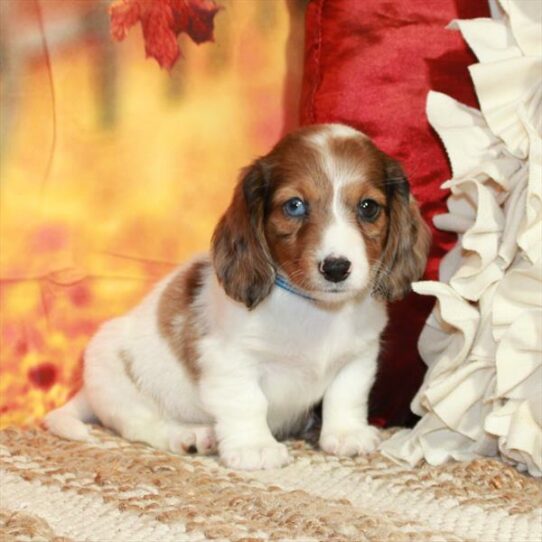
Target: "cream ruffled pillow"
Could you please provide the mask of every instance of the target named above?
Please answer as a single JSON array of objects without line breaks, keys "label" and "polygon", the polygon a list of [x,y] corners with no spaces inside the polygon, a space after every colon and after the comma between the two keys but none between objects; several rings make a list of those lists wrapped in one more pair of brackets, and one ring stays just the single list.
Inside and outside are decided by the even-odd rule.
[{"label": "cream ruffled pillow", "polygon": [[417,293],[436,296],[437,303],[424,328],[419,343],[421,355],[429,367],[424,383],[412,403],[412,411],[423,417],[414,429],[401,431],[381,446],[385,455],[414,465],[424,457],[430,464],[439,464],[451,458],[461,460],[480,455],[500,455],[506,460],[536,476],[542,476],[542,49],[542,2],[527,0],[499,0],[504,13],[500,20],[478,19],[453,22],[450,26],[459,30],[480,61],[469,68],[481,106],[481,111],[467,107],[440,93],[429,93],[427,105],[428,118],[444,143],[452,165],[453,177],[442,186],[451,189],[447,214],[435,218],[436,227],[459,233],[459,243],[441,262],[439,282],[419,282],[413,286]]}]

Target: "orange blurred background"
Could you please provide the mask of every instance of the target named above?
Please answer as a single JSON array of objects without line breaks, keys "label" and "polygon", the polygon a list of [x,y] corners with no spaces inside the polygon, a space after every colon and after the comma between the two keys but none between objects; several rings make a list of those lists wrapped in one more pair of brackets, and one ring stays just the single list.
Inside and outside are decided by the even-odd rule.
[{"label": "orange blurred background", "polygon": [[1,84],[0,289],[1,347],[0,370],[0,427],[28,424],[41,418],[46,411],[64,402],[79,384],[82,351],[99,323],[132,307],[158,278],[195,252],[207,249],[212,229],[228,201],[239,169],[259,154],[266,152],[283,132],[295,125],[302,52],[303,0],[218,0],[224,8],[215,17],[215,42],[198,46],[181,36],[182,57],[170,73],[160,69],[154,60],[145,58],[140,28],[133,28],[123,43],[114,43],[109,36],[108,2],[91,0],[2,0],[0,38]]}]

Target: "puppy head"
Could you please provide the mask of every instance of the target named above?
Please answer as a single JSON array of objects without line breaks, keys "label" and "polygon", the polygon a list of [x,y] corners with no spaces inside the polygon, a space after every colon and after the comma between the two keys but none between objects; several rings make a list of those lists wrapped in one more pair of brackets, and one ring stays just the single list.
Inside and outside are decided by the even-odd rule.
[{"label": "puppy head", "polygon": [[410,193],[407,179],[398,163],[379,151],[364,134],[342,125],[317,125],[304,128],[285,137],[265,156],[257,160],[242,172],[231,203],[215,230],[212,243],[213,260],[218,278],[229,296],[252,309],[267,296],[272,289],[277,271],[287,276],[292,283],[315,299],[328,303],[343,302],[371,288],[374,296],[387,300],[399,299],[408,291],[411,282],[418,279],[424,270],[429,243],[428,230]]}]

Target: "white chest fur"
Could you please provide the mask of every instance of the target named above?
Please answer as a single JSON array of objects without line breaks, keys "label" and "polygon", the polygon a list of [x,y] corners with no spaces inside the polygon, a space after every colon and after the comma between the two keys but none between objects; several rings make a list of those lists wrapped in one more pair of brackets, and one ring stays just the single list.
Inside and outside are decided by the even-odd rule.
[{"label": "white chest fur", "polygon": [[[363,355],[364,350],[378,342],[382,330],[386,322],[386,312],[384,304],[377,302],[368,295],[356,301],[335,307],[322,307],[294,294],[275,287],[270,296],[253,311],[248,311],[226,297],[216,284],[211,284],[207,294],[213,297],[213,311],[210,332],[217,340],[217,344],[233,341],[243,352],[243,357],[258,374],[259,383],[268,401],[268,422],[273,432],[280,432],[293,426],[308,409],[322,398],[327,387],[344,365],[353,359]],[[223,360],[229,364],[233,360]]]}]

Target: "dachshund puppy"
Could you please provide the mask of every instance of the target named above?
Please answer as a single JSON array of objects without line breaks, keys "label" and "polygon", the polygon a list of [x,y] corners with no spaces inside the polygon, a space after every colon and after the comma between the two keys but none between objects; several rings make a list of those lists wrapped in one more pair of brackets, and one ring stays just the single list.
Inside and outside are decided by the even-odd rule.
[{"label": "dachshund puppy", "polygon": [[135,310],[104,324],[90,342],[85,354],[83,389],[64,406],[48,414],[46,424],[51,431],[66,438],[84,440],[91,438],[86,422],[95,418],[127,439],[176,452],[195,450],[203,454],[218,450],[224,465],[240,469],[276,468],[289,463],[287,448],[276,440],[300,428],[310,408],[323,398],[323,416],[320,446],[327,453],[348,456],[370,452],[378,445],[378,432],[367,423],[367,399],[375,377],[380,336],[387,322],[386,302],[401,298],[424,271],[430,238],[400,165],[375,147],[367,136],[345,125],[311,125],[285,137],[272,150],[243,170],[230,205],[214,230],[210,254],[193,259],[162,280]]}]

